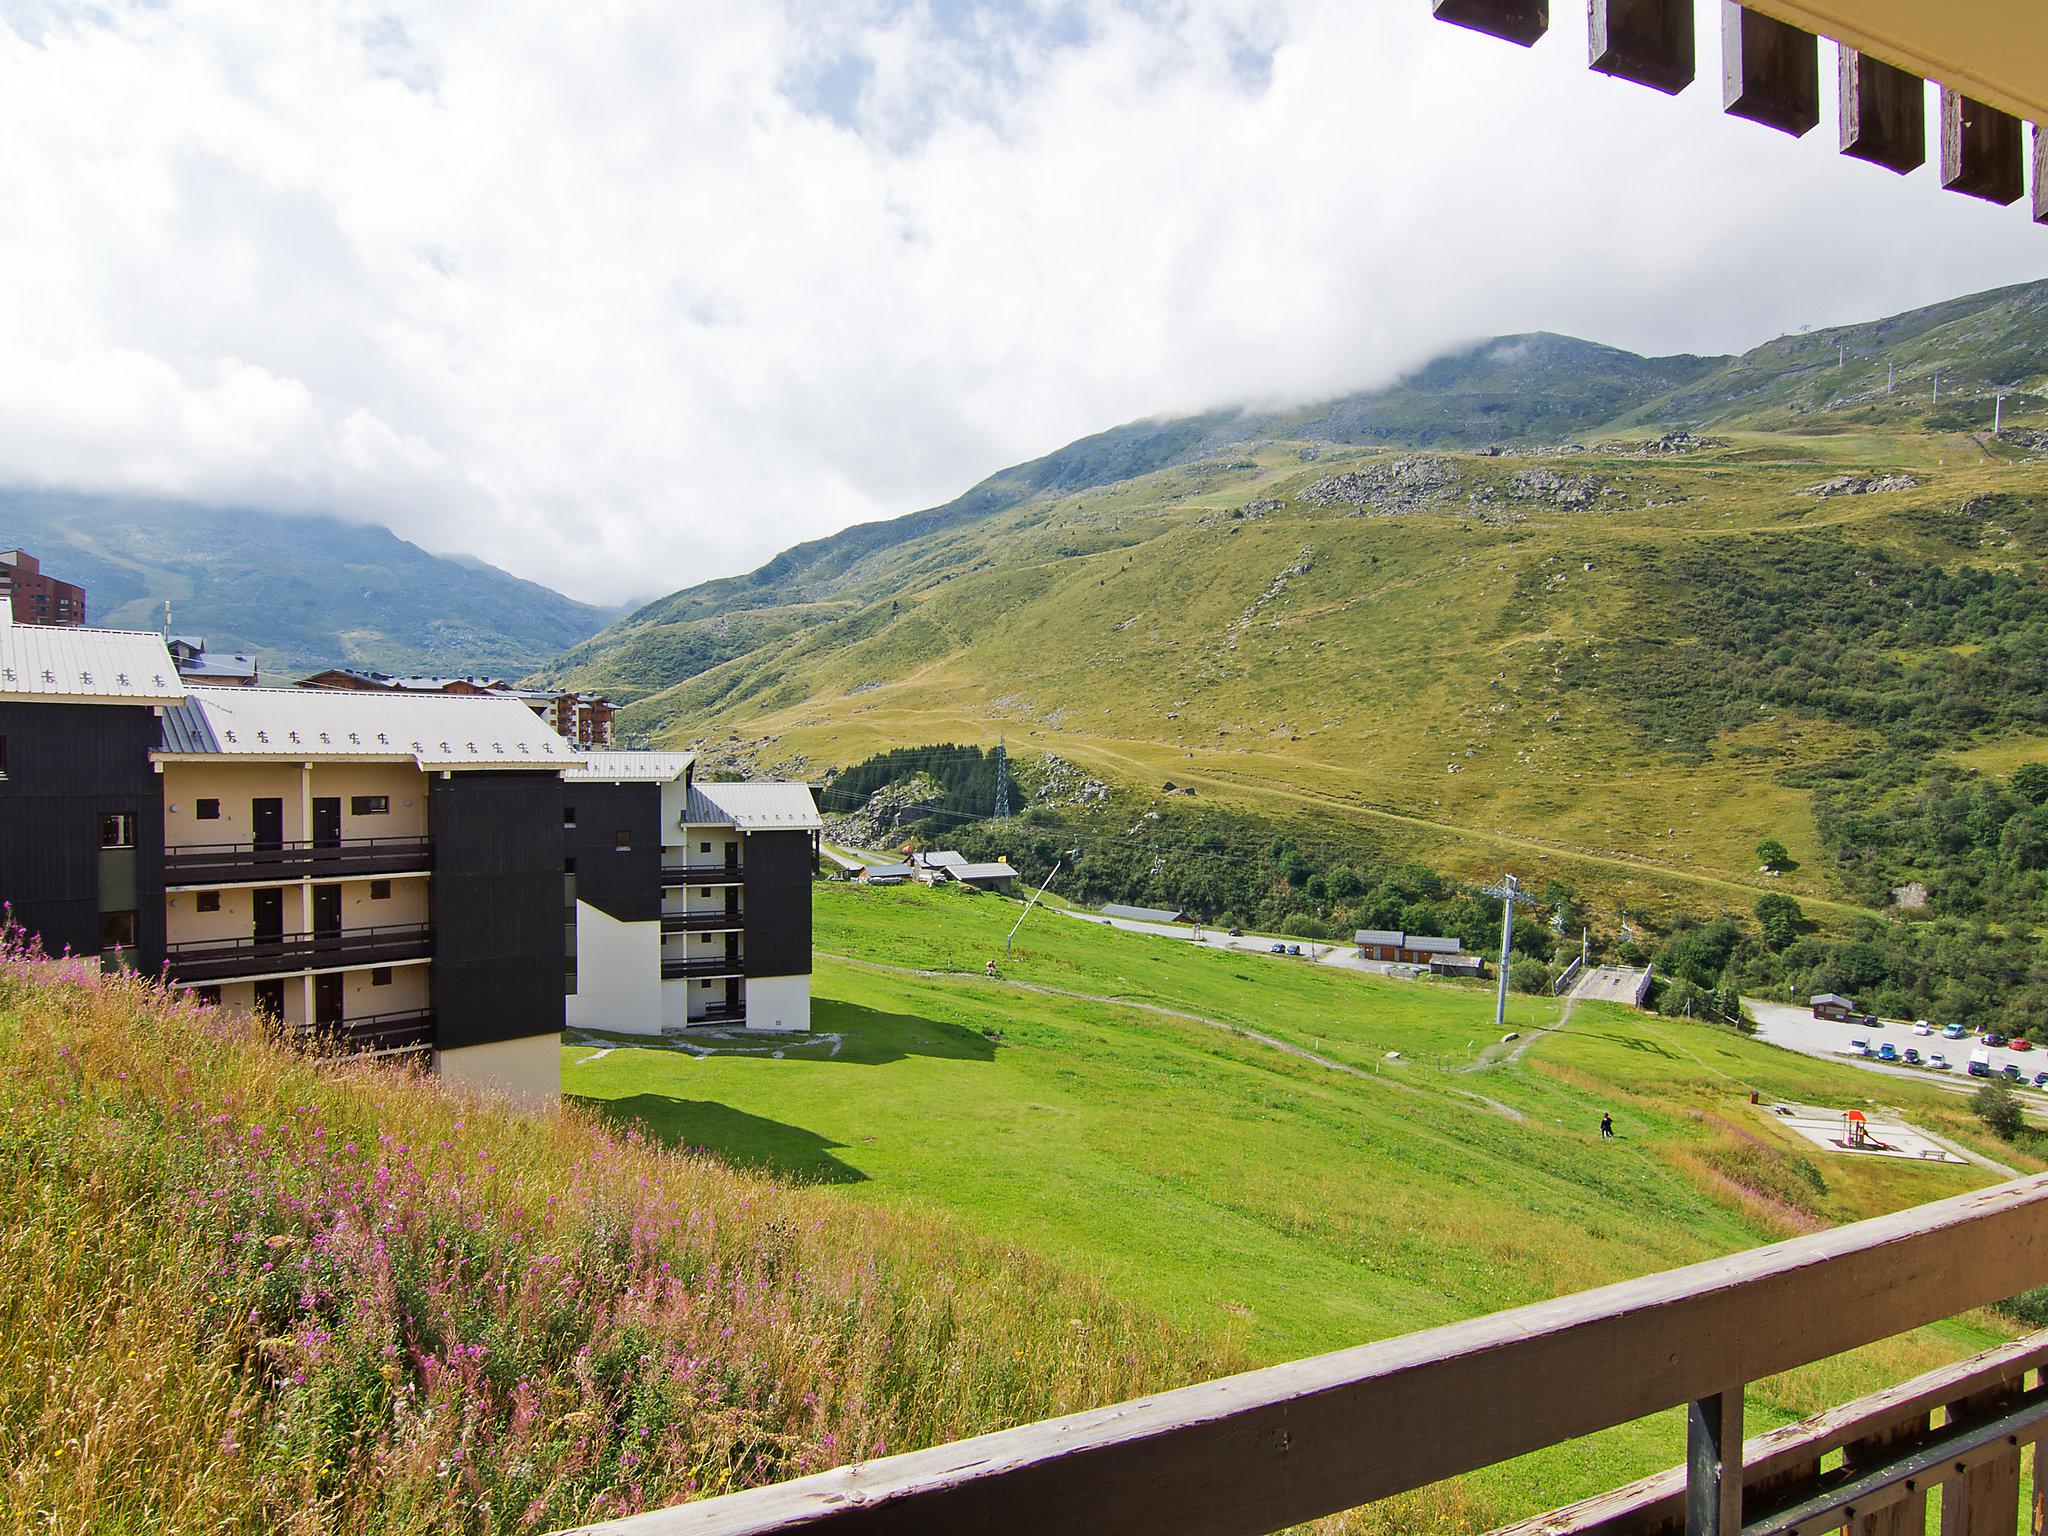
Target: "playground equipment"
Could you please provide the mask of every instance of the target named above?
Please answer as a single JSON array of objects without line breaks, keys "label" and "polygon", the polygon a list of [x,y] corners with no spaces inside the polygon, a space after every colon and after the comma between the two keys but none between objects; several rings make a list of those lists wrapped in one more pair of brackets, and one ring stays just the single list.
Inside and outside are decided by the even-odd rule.
[{"label": "playground equipment", "polygon": [[1857,1109],[1850,1109],[1845,1114],[1844,1145],[1853,1150],[1890,1151],[1894,1149],[1876,1139],[1871,1133],[1866,1113]]}]

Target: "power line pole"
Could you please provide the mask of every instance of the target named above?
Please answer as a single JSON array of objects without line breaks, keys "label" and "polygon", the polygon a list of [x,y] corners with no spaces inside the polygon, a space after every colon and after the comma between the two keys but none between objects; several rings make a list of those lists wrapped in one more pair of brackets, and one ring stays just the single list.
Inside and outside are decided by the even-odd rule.
[{"label": "power line pole", "polygon": [[996,757],[996,785],[993,815],[996,821],[1007,820],[1011,813],[1007,764],[1006,739],[1000,739]]},{"label": "power line pole", "polygon": [[2002,407],[2004,390],[2000,389],[1995,392],[1994,437],[2002,435]]},{"label": "power line pole", "polygon": [[1509,984],[1514,910],[1517,904],[1531,904],[1534,899],[1521,890],[1517,877],[1506,873],[1500,886],[1483,888],[1482,894],[1501,900],[1503,904],[1503,921],[1496,1010],[1496,1030],[1505,1028],[1505,1014]]},{"label": "power line pole", "polygon": [[1891,395],[1894,390],[1896,366],[1895,360],[1890,360],[1888,364],[1887,395]]}]

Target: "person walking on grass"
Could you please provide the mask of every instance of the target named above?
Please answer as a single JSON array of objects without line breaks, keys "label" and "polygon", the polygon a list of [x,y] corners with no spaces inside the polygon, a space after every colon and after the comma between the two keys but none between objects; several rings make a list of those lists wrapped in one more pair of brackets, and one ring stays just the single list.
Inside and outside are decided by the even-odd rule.
[{"label": "person walking on grass", "polygon": [[1611,1113],[1603,1112],[1600,1124],[1600,1134],[1603,1141],[1612,1141],[1614,1137],[1614,1129]]}]

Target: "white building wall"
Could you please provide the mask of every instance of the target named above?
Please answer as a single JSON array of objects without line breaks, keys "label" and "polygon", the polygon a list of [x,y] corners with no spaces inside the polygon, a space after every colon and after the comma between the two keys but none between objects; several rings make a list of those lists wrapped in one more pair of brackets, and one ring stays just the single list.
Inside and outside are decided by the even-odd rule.
[{"label": "white building wall", "polygon": [[661,981],[661,1022],[664,1028],[679,1029],[688,1026],[691,989],[693,984],[689,979],[675,979]]},{"label": "white building wall", "polygon": [[561,1035],[555,1033],[435,1052],[436,1071],[442,1080],[451,1084],[475,1088],[538,1108],[554,1107],[560,1100]]},{"label": "white building wall", "polygon": [[750,1030],[807,1031],[810,1027],[810,976],[749,977],[745,985],[746,1025]]},{"label": "white building wall", "polygon": [[664,1021],[664,997],[661,973],[662,939],[659,922],[621,923],[589,903],[577,901],[576,966],[577,991],[566,999],[566,1021],[575,1027],[623,1033],[658,1034]]}]

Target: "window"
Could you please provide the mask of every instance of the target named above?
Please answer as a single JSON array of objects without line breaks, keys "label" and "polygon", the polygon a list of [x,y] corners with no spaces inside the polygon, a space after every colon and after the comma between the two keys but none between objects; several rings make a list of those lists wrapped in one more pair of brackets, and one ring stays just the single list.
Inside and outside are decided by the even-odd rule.
[{"label": "window", "polygon": [[202,913],[210,913],[219,912],[222,907],[221,895],[218,891],[198,892],[196,899],[196,909]]},{"label": "window", "polygon": [[194,996],[201,1002],[210,1006],[218,1007],[221,1002],[221,988],[217,985],[204,985],[192,989]]},{"label": "window", "polygon": [[712,894],[710,888],[698,888],[698,894],[700,898],[709,898]]},{"label": "window", "polygon": [[371,880],[369,894],[371,900],[386,900],[390,898],[392,893],[392,882],[387,879]]},{"label": "window", "polygon": [[700,843],[700,854],[709,855],[712,851],[712,845],[708,841]]},{"label": "window", "polygon": [[135,815],[128,813],[101,813],[100,818],[100,845],[102,849],[116,849],[133,848],[135,844]]},{"label": "window", "polygon": [[389,796],[382,794],[352,796],[350,800],[350,814],[356,816],[387,815],[390,809]]},{"label": "window", "polygon": [[620,830],[615,833],[615,851],[630,851],[632,847],[632,837],[630,831]]},{"label": "window", "polygon": [[131,948],[136,945],[137,913],[131,910],[103,913],[101,944],[102,950],[115,950]]},{"label": "window", "polygon": [[565,804],[563,812],[563,827],[568,828],[574,828],[577,824],[575,806]]},{"label": "window", "polygon": [[195,817],[199,820],[217,820],[221,818],[221,801],[217,798],[200,798],[195,803]]},{"label": "window", "polygon": [[370,975],[371,985],[377,987],[388,986],[392,984],[392,972],[390,968],[372,968]]},{"label": "window", "polygon": [[564,858],[564,871],[565,875],[572,876],[576,874],[577,868],[577,860],[573,857]]}]

